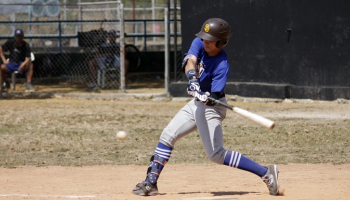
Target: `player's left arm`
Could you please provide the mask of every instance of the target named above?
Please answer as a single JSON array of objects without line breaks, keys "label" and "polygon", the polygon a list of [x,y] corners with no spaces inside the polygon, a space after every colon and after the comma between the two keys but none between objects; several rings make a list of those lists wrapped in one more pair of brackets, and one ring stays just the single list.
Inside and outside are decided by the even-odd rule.
[{"label": "player's left arm", "polygon": [[25,60],[23,61],[18,70],[20,72],[25,71],[27,66],[29,66],[29,62],[31,61],[31,50],[28,44],[26,44]]},{"label": "player's left arm", "polygon": [[18,71],[21,72],[25,71],[26,67],[26,65],[27,67],[31,59],[29,58],[31,57],[26,57],[25,61],[23,62],[22,63],[19,68]]}]

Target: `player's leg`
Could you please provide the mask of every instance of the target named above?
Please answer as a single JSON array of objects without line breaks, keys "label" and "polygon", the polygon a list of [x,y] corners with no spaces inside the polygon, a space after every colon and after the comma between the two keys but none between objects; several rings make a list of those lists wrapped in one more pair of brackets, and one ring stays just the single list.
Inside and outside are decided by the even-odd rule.
[{"label": "player's leg", "polygon": [[27,69],[27,83],[31,83],[32,82],[33,72],[33,67],[34,67],[32,62],[30,62],[26,65],[28,66]]},{"label": "player's leg", "polygon": [[[4,64],[3,63],[0,67],[0,74],[1,76],[0,81],[1,79],[0,84],[0,92],[7,91],[9,86],[7,85],[8,83],[7,79],[7,75],[8,71],[6,65]],[[6,87],[4,87],[4,82],[6,82]]]},{"label": "player's leg", "polygon": [[128,71],[130,63],[131,62],[127,59],[125,59],[125,78],[127,75]]},{"label": "player's leg", "polygon": [[2,81],[1,86],[2,88],[4,81],[6,84],[5,88],[4,86],[5,91],[9,89],[10,88],[10,84],[8,80],[8,76],[12,76],[11,75],[14,71],[18,71],[18,69],[20,65],[17,63],[12,62],[10,61],[9,63],[1,65],[2,75]]},{"label": "player's leg", "polygon": [[89,77],[90,86],[88,87],[87,88],[88,91],[92,91],[96,89],[97,89],[97,71],[99,67],[98,63],[97,62],[102,58],[97,58],[90,60],[88,65],[89,65],[90,76]]},{"label": "player's leg", "polygon": [[195,100],[192,100],[184,106],[174,117],[171,121],[163,131],[160,137],[160,142],[167,146],[173,148],[176,142],[176,141],[192,132],[197,129],[195,120],[194,116],[195,108]]},{"label": "player's leg", "polygon": [[[275,195],[278,194],[278,182],[277,177],[278,171],[277,166],[271,166],[265,167],[251,160],[238,152],[223,149],[223,140],[222,127],[221,123],[226,115],[226,108],[218,106],[210,107],[206,106],[200,102],[197,102],[197,108],[195,117],[197,126],[201,136],[203,144],[207,154],[211,161],[247,171],[255,174],[262,178],[265,183],[267,184],[271,194]],[[223,98],[219,100],[224,101],[227,101]]]},{"label": "player's leg", "polygon": [[190,133],[196,129],[193,113],[194,101],[192,100],[181,109],[175,116],[163,131],[160,137],[160,142],[159,142],[155,151],[151,158],[145,181],[138,184],[136,186],[133,190],[134,194],[143,196],[150,195],[154,195],[158,194],[157,181],[162,170],[164,166],[168,161],[170,159],[171,153],[176,141],[182,137]]},{"label": "player's leg", "polygon": [[167,146],[159,142],[154,153],[151,157],[149,166],[146,173],[146,179],[140,183],[139,182],[133,190],[133,193],[140,196],[157,195],[158,193],[157,181],[166,163],[169,161],[171,154],[173,148]]},{"label": "player's leg", "polygon": [[88,66],[89,64],[90,76],[92,82],[96,82],[97,73],[97,69],[98,67],[97,63],[95,59],[91,60],[90,59]]},{"label": "player's leg", "polygon": [[1,66],[1,70],[2,74],[1,72],[2,80],[1,84],[0,82],[1,86],[2,86],[5,81],[7,81],[7,75],[9,72],[5,64],[2,64]]},{"label": "player's leg", "polygon": [[125,74],[125,79],[126,85],[125,85],[127,89],[128,89],[132,88],[126,83],[128,82],[127,75],[130,63],[131,62],[127,59],[125,59],[125,71],[124,76]]},{"label": "player's leg", "polygon": [[200,134],[204,148],[208,157],[211,161],[219,164],[223,164],[226,151],[223,147],[223,139],[222,122],[226,115],[226,108],[219,106],[207,106],[200,101],[196,101],[196,106],[195,117],[196,125]]},{"label": "player's leg", "polygon": [[[237,152],[227,150],[223,148],[223,143],[222,122],[226,114],[226,108],[219,106],[215,106],[211,107],[207,106],[200,102],[197,102],[197,108],[195,117],[197,126],[201,136],[204,147],[208,156],[210,160],[216,163],[226,165],[255,173],[261,177],[266,174],[267,168],[260,165],[250,160],[244,156]],[[223,97],[220,101],[225,101]]]},{"label": "player's leg", "polygon": [[[124,61],[124,75],[126,79],[126,77],[128,72],[129,66],[130,63],[128,59],[125,58]],[[120,62],[120,57],[119,57],[116,55],[114,55],[115,60],[114,61],[113,66],[116,67],[120,68],[120,64],[121,60]]]},{"label": "player's leg", "polygon": [[34,87],[32,85],[32,80],[34,68],[32,67],[34,67],[32,62],[29,62],[26,67],[27,74],[26,77],[27,75],[26,79],[27,77],[26,90],[24,91],[28,92],[32,92],[35,91]]},{"label": "player's leg", "polygon": [[[130,63],[128,59],[125,59],[124,62],[124,73],[125,83],[125,87],[126,89],[130,89],[131,87],[129,86],[127,82],[128,82],[127,75],[129,67],[129,65]],[[113,66],[120,69],[121,64],[120,57],[119,58],[116,54],[114,57],[115,57],[115,62],[114,60]]]},{"label": "player's leg", "polygon": [[262,179],[266,184],[268,188],[271,195],[277,195],[279,194],[278,173],[278,169],[276,165],[270,165],[266,167],[261,165],[246,157],[238,152],[227,150],[223,164],[232,167],[244,170],[255,174],[262,178]]}]

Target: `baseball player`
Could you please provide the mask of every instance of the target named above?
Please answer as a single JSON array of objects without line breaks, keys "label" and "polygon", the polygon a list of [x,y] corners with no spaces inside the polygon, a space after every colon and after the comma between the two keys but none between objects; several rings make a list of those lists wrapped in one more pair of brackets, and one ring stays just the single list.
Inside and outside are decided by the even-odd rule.
[{"label": "baseball player", "polygon": [[227,22],[219,18],[211,18],[204,22],[200,32],[195,35],[198,36],[194,39],[188,52],[185,56],[182,65],[182,67],[189,81],[187,90],[188,94],[194,97],[191,101],[184,106],[175,116],[161,134],[159,143],[155,151],[150,160],[150,164],[146,174],[146,179],[137,185],[133,190],[133,194],[144,196],[158,194],[157,181],[162,170],[170,157],[176,141],[186,135],[197,129],[201,137],[207,156],[213,162],[248,171],[257,175],[265,182],[271,195],[279,195],[278,173],[278,169],[276,165],[263,166],[251,160],[238,152],[227,150],[223,148],[223,141],[222,122],[226,115],[226,108],[218,105],[208,99],[209,96],[218,100],[226,103],[224,90],[229,72],[229,65],[225,51],[223,49],[228,43],[230,35],[230,27]]},{"label": "baseball player", "polygon": [[[6,84],[5,90],[9,89],[9,83],[7,80],[7,76],[10,76],[14,71],[18,71],[18,73],[23,74],[27,71],[27,77],[26,92],[31,92],[35,91],[35,90],[31,83],[33,74],[33,64],[30,57],[31,51],[28,43],[23,40],[24,34],[22,29],[16,29],[14,33],[14,39],[7,40],[5,44],[0,46],[0,56],[4,64],[1,65],[2,79]],[[4,51],[9,51],[10,53],[9,58],[9,62],[4,55]],[[4,83],[0,83],[1,87]]]}]

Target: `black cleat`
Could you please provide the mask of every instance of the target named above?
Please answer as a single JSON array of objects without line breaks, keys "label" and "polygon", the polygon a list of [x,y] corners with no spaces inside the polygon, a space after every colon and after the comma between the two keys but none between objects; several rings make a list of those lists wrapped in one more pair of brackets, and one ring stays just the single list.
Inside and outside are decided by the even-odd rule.
[{"label": "black cleat", "polygon": [[136,185],[136,186],[133,190],[133,194],[143,196],[153,196],[158,194],[158,192],[157,183],[153,184],[149,182],[144,181],[140,183]]}]

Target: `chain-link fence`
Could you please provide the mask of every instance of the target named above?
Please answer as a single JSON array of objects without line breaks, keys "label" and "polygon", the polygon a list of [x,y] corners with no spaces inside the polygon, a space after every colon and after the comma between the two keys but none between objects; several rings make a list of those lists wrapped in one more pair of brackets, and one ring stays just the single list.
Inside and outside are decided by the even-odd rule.
[{"label": "chain-link fence", "polygon": [[[2,45],[8,40],[14,40],[14,30],[19,28],[24,31],[24,40],[30,45],[35,57],[33,79],[52,79],[56,78],[65,79],[69,81],[83,83],[92,90],[101,89],[114,89],[125,88],[125,68],[128,68],[128,58],[124,50],[124,29],[123,6],[121,1],[89,3],[63,4],[58,0],[19,0],[15,0],[8,4],[0,3],[0,44]],[[4,52],[6,57],[8,57],[8,52]]]}]

